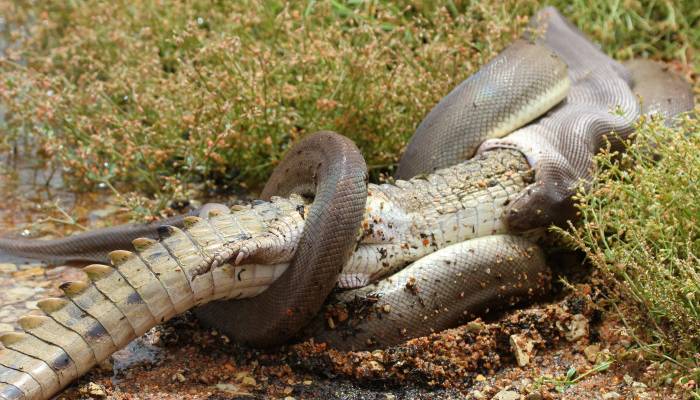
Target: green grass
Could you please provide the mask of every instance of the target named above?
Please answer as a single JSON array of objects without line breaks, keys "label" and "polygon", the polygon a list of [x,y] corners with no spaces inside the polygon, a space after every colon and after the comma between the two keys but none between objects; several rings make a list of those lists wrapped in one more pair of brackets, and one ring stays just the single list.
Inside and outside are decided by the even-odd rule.
[{"label": "green grass", "polygon": [[[7,109],[0,152],[20,147],[29,155],[49,160],[54,168],[63,168],[69,185],[76,190],[93,190],[99,182],[108,182],[121,192],[133,192],[147,208],[156,211],[176,200],[207,197],[213,191],[260,187],[287,148],[305,134],[328,128],[351,137],[361,148],[375,178],[391,172],[407,140],[428,110],[447,92],[515,38],[541,3],[516,1],[387,3],[375,1],[283,2],[159,1],[0,1],[0,13],[7,18],[8,35],[19,42],[0,63],[0,100]],[[580,1],[571,3],[560,1],[560,9],[618,59],[640,55],[679,61],[686,71],[698,66],[698,24],[700,13],[692,2]]]},{"label": "green grass", "polygon": [[629,143],[625,153],[605,152],[597,157],[598,174],[587,192],[578,194],[581,223],[564,234],[583,250],[605,278],[605,289],[613,307],[618,311],[642,350],[652,357],[667,363],[684,379],[700,381],[700,121],[688,118],[681,126],[674,129],[667,128],[659,121],[640,120],[634,143]]}]

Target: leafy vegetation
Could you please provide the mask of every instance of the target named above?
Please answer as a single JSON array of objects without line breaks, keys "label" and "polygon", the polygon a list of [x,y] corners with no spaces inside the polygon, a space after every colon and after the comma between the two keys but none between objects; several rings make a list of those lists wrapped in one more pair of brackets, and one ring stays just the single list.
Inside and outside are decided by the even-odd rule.
[{"label": "leafy vegetation", "polygon": [[[4,16],[8,36],[14,44],[0,61],[0,101],[7,110],[0,151],[15,151],[50,161],[50,167],[63,171],[64,178],[75,190],[93,190],[97,184],[108,184],[121,192],[134,192],[154,212],[177,200],[207,196],[212,191],[259,187],[287,148],[305,134],[328,128],[351,137],[361,148],[375,177],[392,170],[408,138],[428,110],[445,94],[518,35],[532,13],[543,6],[537,2],[503,1],[392,2],[372,1],[289,2],[263,1],[220,2],[211,0],[171,1],[0,1],[0,14]],[[691,2],[597,1],[560,2],[561,10],[618,59],[640,54],[678,61],[688,72],[697,61],[699,11]]]},{"label": "leafy vegetation", "polygon": [[608,295],[643,351],[661,361],[669,361],[684,379],[700,381],[700,120],[687,118],[678,128],[668,128],[657,120],[640,120],[634,142],[629,142],[625,153],[605,152],[597,157],[599,172],[588,190],[579,194],[581,223],[564,234],[586,253],[589,259],[605,276]]}]

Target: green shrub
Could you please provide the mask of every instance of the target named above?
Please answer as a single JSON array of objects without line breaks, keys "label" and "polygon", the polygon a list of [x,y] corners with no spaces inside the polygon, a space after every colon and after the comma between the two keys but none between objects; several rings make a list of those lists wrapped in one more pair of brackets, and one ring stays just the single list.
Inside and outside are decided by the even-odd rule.
[{"label": "green shrub", "polygon": [[671,130],[659,121],[641,120],[634,143],[629,144],[624,154],[606,152],[597,157],[598,173],[590,189],[579,195],[581,223],[566,236],[587,253],[589,259],[606,277],[610,296],[625,319],[642,349],[662,360],[671,360],[699,382],[700,372],[700,120],[688,119],[679,127]]},{"label": "green shrub", "polygon": [[[408,139],[427,111],[447,92],[515,38],[540,3],[511,0],[424,2],[343,1],[317,2],[246,1],[226,2],[210,0],[172,1],[22,1],[0,0],[0,15],[5,16],[7,33],[14,43],[0,63],[0,101],[8,111],[1,129],[9,134],[0,139],[0,152],[20,147],[27,156],[48,160],[75,190],[93,190],[98,182],[108,183],[122,192],[136,191],[141,197],[156,199],[146,205],[155,211],[168,205],[171,200],[206,196],[215,190],[259,187],[287,148],[302,135],[327,128],[352,137],[364,153],[374,177],[391,171]],[[698,10],[689,2],[598,2],[560,2],[559,8],[617,57],[645,54],[686,62],[698,44]]]}]

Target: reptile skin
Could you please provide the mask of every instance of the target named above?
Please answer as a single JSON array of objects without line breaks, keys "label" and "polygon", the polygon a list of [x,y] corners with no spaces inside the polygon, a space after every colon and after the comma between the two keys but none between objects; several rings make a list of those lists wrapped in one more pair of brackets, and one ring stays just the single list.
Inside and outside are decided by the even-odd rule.
[{"label": "reptile skin", "polygon": [[[376,285],[335,294],[326,310],[309,326],[310,333],[345,349],[384,346],[451,325],[487,308],[512,305],[546,290],[550,276],[539,248],[526,239],[505,234],[517,224],[501,217],[517,203],[520,214],[534,203],[538,207],[555,204],[571,190],[572,175],[586,178],[590,164],[585,162],[601,143],[602,131],[618,127],[623,135],[640,110],[629,85],[636,81],[620,65],[611,61],[590,44],[553,9],[546,9],[535,17],[536,27],[545,27],[543,34],[531,37],[549,47],[570,65],[571,91],[565,102],[518,132],[525,131],[536,146],[524,147],[523,132],[512,142],[491,141],[475,159],[392,185],[366,185],[363,164],[354,158],[352,145],[342,146],[343,139],[331,134],[312,136],[291,151],[290,161],[285,161],[267,194],[278,193],[285,195],[227,212],[216,208],[203,217],[183,217],[183,229],[167,225],[156,230],[161,239],[139,238],[134,240],[135,253],[119,250],[109,253],[111,265],[92,265],[85,268],[91,282],[69,282],[61,285],[66,297],[42,300],[38,305],[45,315],[28,315],[18,321],[25,331],[0,335],[0,399],[46,399],[146,330],[186,310],[216,301],[256,297],[234,310],[240,300],[214,305],[208,321],[244,341],[265,345],[280,342],[274,335],[289,337],[318,309],[337,278],[341,286],[355,287],[380,278]],[[371,303],[340,325],[332,312],[339,307],[350,309],[363,302]],[[526,215],[526,224],[549,219],[562,210],[530,208],[536,215]],[[556,119],[571,126],[572,131],[547,130]],[[294,292],[301,276],[311,277],[302,292]],[[237,323],[246,324],[252,331],[236,336]],[[327,280],[313,280],[316,267],[321,266]],[[268,298],[259,305],[264,312],[254,312],[261,293]],[[490,83],[477,81],[476,90],[488,90]],[[570,62],[590,63],[579,72]],[[313,204],[297,194],[308,195],[316,190]],[[328,261],[329,257],[348,260],[338,266]],[[337,243],[337,250],[323,254],[329,243]],[[337,230],[352,240],[334,240]],[[476,149],[462,149],[459,154],[471,154]],[[349,212],[335,204],[352,205]],[[505,101],[511,93],[493,97]],[[334,161],[341,167],[323,168]],[[615,116],[608,111],[620,106]],[[576,106],[581,113],[566,111]],[[469,135],[490,133],[469,131]]]},{"label": "reptile skin", "polygon": [[[332,132],[320,132],[306,138],[291,150],[275,170],[263,190],[262,197],[269,200],[273,196],[287,196],[294,194],[313,196],[314,202],[304,213],[304,227],[288,270],[263,293],[253,299],[231,301],[210,304],[197,310],[198,317],[204,322],[215,327],[236,341],[258,346],[269,346],[285,343],[317,314],[355,248],[367,197],[367,169],[361,153],[349,139]],[[255,251],[246,252],[242,258],[240,249],[234,254],[227,254],[226,259],[235,259],[239,264],[248,261],[267,264],[280,260],[271,259],[270,249],[278,248],[285,238],[279,235],[271,235],[271,246],[260,245],[260,239],[255,238]]]}]

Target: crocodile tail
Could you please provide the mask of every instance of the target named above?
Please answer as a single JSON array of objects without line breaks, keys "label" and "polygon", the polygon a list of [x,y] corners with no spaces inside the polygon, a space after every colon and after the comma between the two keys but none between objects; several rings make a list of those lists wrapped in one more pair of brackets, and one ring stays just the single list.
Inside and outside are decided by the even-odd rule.
[{"label": "crocodile tail", "polygon": [[199,276],[196,272],[211,260],[225,245],[266,231],[273,220],[278,221],[286,215],[299,215],[296,210],[301,200],[274,199],[271,203],[262,203],[252,207],[239,207],[233,214],[214,210],[207,218],[188,216],[183,218],[183,229],[168,225],[158,228],[159,239],[139,238],[132,241],[135,252],[117,250],[109,253],[109,264],[92,264],[83,269],[90,280],[66,282],[60,285],[65,297],[44,299],[37,303],[43,314],[20,317],[19,324],[23,331],[0,334],[0,400],[49,399],[71,382],[151,328],[195,306],[219,299],[250,297],[263,291],[284,272],[288,264],[234,266],[226,263]]}]

